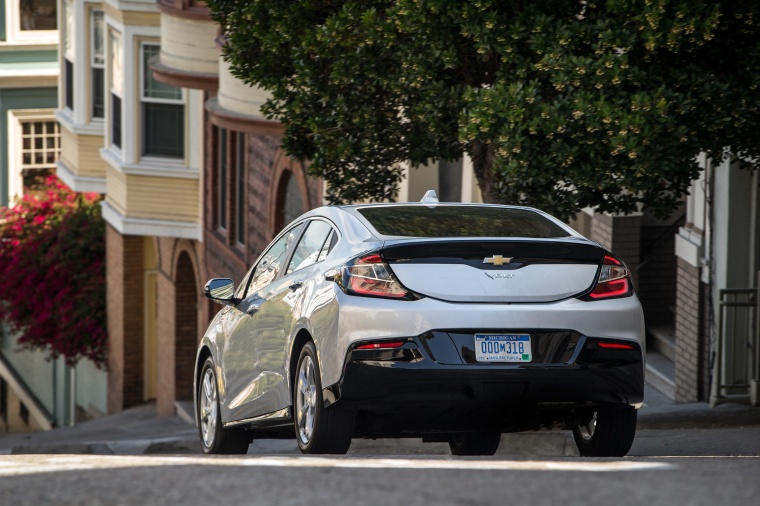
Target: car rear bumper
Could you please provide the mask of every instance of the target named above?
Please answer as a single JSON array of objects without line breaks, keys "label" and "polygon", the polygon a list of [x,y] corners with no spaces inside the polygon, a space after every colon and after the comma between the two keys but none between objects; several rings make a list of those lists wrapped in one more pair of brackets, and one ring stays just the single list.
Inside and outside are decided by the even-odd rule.
[{"label": "car rear bumper", "polygon": [[[643,313],[639,300],[635,295],[622,298],[594,301],[568,299],[554,303],[526,304],[451,303],[428,298],[415,301],[405,301],[348,295],[336,288],[334,308],[329,310],[335,321],[314,330],[315,343],[318,348],[323,385],[330,385],[339,382],[343,374],[346,354],[357,342],[374,339],[420,336],[438,329],[476,328],[483,332],[507,331],[512,332],[522,329],[545,331],[564,329],[585,336],[614,339],[635,343],[643,350],[645,346],[645,331]],[[431,349],[437,361],[444,362],[435,350]]]},{"label": "car rear bumper", "polygon": [[596,407],[631,405],[637,407],[643,402],[644,374],[642,348],[635,344],[631,350],[600,349],[595,338],[579,336],[576,348],[568,362],[556,363],[548,355],[543,363],[519,364],[487,364],[475,363],[443,364],[431,359],[422,337],[411,338],[403,347],[392,350],[353,350],[348,353],[343,376],[339,382],[324,390],[325,403],[356,410],[359,415],[357,437],[417,435],[475,430],[519,431],[578,417]]}]

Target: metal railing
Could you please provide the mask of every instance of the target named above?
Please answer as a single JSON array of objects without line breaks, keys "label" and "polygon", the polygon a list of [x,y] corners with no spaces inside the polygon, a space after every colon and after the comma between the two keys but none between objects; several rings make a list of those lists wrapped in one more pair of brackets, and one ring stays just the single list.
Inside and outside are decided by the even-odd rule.
[{"label": "metal railing", "polygon": [[758,347],[758,289],[724,289],[719,291],[719,311],[718,334],[710,400],[711,407],[725,400],[748,400],[757,402],[750,397],[756,397],[753,391],[758,379],[757,351]]}]

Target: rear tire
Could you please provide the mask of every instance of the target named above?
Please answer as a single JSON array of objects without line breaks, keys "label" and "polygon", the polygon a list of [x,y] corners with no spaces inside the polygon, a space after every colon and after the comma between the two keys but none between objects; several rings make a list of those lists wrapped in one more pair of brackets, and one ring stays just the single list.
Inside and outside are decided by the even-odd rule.
[{"label": "rear tire", "polygon": [[498,449],[501,438],[501,434],[497,432],[487,432],[479,432],[458,434],[452,437],[449,441],[449,445],[452,455],[461,456],[494,455]]},{"label": "rear tire", "polygon": [[315,347],[313,342],[307,342],[301,351],[296,369],[296,375],[293,381],[294,426],[297,443],[302,453],[307,454],[345,454],[349,449],[354,432],[355,424],[355,412],[342,410],[334,406],[325,409],[323,398],[320,371]]},{"label": "rear tire", "polygon": [[197,406],[196,413],[202,452],[206,454],[246,454],[249,447],[251,436],[243,429],[225,429],[222,424],[218,394],[218,386],[213,359],[209,357],[204,364],[200,377],[197,395]]},{"label": "rear tire", "polygon": [[624,457],[631,448],[636,433],[637,415],[637,410],[629,405],[621,408],[610,408],[597,410],[586,424],[573,425],[572,430],[575,441],[581,456],[596,457]]}]

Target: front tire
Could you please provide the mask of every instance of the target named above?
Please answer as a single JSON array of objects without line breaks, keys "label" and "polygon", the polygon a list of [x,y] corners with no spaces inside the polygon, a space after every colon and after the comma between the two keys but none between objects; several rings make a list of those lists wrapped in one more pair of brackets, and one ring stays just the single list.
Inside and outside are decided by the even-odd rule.
[{"label": "front tire", "polygon": [[319,366],[315,347],[313,342],[308,342],[301,351],[296,370],[293,387],[294,426],[297,443],[302,453],[307,454],[345,454],[349,449],[355,426],[355,413],[341,410],[334,406],[330,408],[325,408],[324,404]]},{"label": "front tire", "polygon": [[246,454],[250,443],[250,437],[244,429],[225,429],[222,424],[218,394],[218,386],[213,359],[209,357],[204,364],[200,378],[197,395],[197,422],[203,454]]},{"label": "front tire", "polygon": [[624,457],[631,448],[636,433],[637,415],[637,410],[630,406],[618,408],[598,409],[587,422],[572,426],[573,436],[581,456],[598,457]]},{"label": "front tire", "polygon": [[498,449],[502,435],[498,432],[485,432],[478,432],[458,434],[452,437],[449,441],[449,445],[452,455],[461,456],[494,455]]}]

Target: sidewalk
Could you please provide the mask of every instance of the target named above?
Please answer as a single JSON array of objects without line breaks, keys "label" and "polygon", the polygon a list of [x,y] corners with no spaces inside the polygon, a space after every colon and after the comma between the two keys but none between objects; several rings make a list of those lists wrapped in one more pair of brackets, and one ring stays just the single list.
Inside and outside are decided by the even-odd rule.
[{"label": "sidewalk", "polygon": [[[639,427],[630,456],[734,455],[760,455],[760,408],[734,404],[723,404],[711,409],[705,403],[673,404],[649,389],[646,396],[648,400],[639,412]],[[153,405],[149,404],[127,410],[122,413],[46,432],[12,434],[0,437],[0,454],[108,454],[123,455],[146,454],[195,454],[200,453],[197,430],[188,415],[158,418]],[[498,454],[517,458],[575,456],[577,452],[570,431],[539,431],[504,435]],[[424,444],[418,439],[398,439],[360,440],[353,441],[350,453],[395,454],[432,454],[449,455],[448,445],[439,443]],[[295,442],[286,440],[255,440],[249,449],[249,454],[296,454],[297,450]],[[182,406],[186,411],[190,406]]]}]

